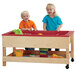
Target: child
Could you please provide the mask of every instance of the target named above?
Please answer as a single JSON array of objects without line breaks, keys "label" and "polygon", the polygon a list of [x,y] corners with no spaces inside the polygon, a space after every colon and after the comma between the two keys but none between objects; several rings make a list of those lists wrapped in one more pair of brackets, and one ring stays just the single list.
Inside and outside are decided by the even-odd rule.
[{"label": "child", "polygon": [[[47,15],[44,17],[42,23],[43,21],[43,30],[46,31],[46,30],[49,31],[59,31],[63,24],[59,16],[57,16],[55,6],[52,4],[47,4],[46,9],[46,10],[48,14],[49,15]],[[57,49],[56,47],[55,51],[59,51],[58,47]],[[52,49],[47,49],[50,50]]]},{"label": "child", "polygon": [[[19,29],[24,30],[33,30],[31,29],[37,30],[35,23],[31,20],[29,20],[29,18],[30,16],[28,11],[23,11],[21,14],[21,18],[24,19],[20,22],[19,27]],[[24,48],[27,50],[34,50],[34,48]]]},{"label": "child", "polygon": [[29,18],[30,16],[28,11],[23,11],[21,14],[21,18],[24,19],[20,22],[19,29],[26,30],[32,30],[32,28],[35,30],[37,30],[35,23],[31,20],[29,20]]}]

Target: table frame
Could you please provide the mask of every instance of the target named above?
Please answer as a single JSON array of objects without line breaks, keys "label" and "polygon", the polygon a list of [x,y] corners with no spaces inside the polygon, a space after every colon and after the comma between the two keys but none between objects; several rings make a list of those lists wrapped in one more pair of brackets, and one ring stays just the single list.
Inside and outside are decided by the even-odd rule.
[{"label": "table frame", "polygon": [[[9,62],[13,61],[16,62],[35,62],[39,63],[37,62],[42,63],[53,63],[68,64],[69,66],[69,59],[70,57],[74,59],[74,33],[68,37],[31,37],[25,36],[27,37],[23,36],[24,37],[18,36],[2,36],[2,40],[3,44],[2,42],[3,50],[3,66],[7,66],[6,65],[7,60]],[[25,47],[23,48],[27,47],[31,48],[29,47],[36,48],[46,48],[44,47],[49,48],[53,48],[66,49],[65,55],[66,53],[66,58],[47,58],[33,57],[20,57],[6,56],[6,48],[8,47],[12,47],[13,49],[13,50],[17,47]],[[69,45],[71,42],[71,51],[69,51]],[[41,44],[42,43],[44,44]]]}]

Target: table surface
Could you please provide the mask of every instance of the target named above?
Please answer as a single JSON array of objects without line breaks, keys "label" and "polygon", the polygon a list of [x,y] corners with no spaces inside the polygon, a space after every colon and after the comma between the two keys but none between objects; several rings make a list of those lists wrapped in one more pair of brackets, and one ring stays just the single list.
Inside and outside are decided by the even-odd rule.
[{"label": "table surface", "polygon": [[18,34],[16,34],[12,31],[10,31],[6,33],[2,34],[2,36],[29,36],[42,37],[68,37],[72,35],[74,31],[58,31],[60,32],[56,31],[45,31],[39,30],[41,31],[37,30],[39,31],[32,31],[22,30],[23,34],[22,35]]}]

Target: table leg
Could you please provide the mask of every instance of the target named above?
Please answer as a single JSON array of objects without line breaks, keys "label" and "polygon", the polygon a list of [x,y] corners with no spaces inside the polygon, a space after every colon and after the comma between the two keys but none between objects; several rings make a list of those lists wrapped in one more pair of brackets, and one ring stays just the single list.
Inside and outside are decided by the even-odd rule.
[{"label": "table leg", "polygon": [[68,60],[68,65],[69,63],[69,48],[67,48],[66,51],[66,57]]},{"label": "table leg", "polygon": [[13,55],[15,55],[14,51],[16,48],[17,47],[13,47]]},{"label": "table leg", "polygon": [[71,37],[71,58],[72,58],[71,60],[73,63],[74,59],[74,33]]},{"label": "table leg", "polygon": [[[6,56],[6,47],[3,47],[3,57]],[[5,62],[3,58],[3,66],[6,66],[6,60]]]},{"label": "table leg", "polygon": [[65,69],[69,69],[69,46],[66,50],[66,58],[68,59],[67,64],[65,67],[67,68]]}]

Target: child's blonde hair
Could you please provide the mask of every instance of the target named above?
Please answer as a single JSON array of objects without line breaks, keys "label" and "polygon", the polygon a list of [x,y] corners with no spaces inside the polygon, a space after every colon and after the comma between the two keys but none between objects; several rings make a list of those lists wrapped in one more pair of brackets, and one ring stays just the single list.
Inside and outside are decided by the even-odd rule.
[{"label": "child's blonde hair", "polygon": [[53,16],[57,16],[56,9],[55,5],[50,3],[48,5],[47,3],[46,10],[49,8],[56,10],[55,11],[53,14],[55,15]]},{"label": "child's blonde hair", "polygon": [[21,12],[21,19],[23,16],[23,14],[28,14],[30,16],[28,11],[25,11]]}]

